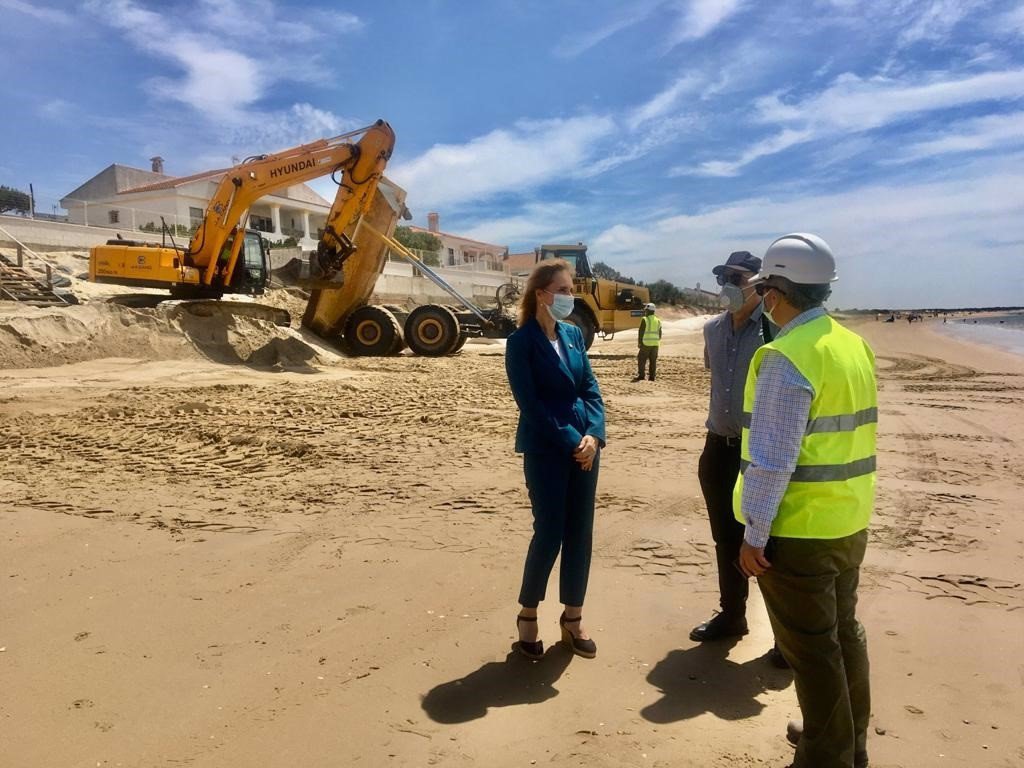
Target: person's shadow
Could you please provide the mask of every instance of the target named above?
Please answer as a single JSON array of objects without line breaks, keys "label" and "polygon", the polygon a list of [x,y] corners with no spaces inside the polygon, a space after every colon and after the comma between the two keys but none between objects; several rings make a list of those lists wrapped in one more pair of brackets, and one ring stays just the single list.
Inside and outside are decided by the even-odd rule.
[{"label": "person's shadow", "polygon": [[527,659],[513,649],[502,662],[489,662],[464,677],[438,685],[426,694],[421,703],[422,708],[431,719],[439,723],[460,723],[484,717],[490,707],[540,703],[558,695],[558,690],[553,687],[571,661],[573,654],[559,642],[548,648],[543,658],[535,662]]},{"label": "person's shadow", "polygon": [[792,672],[772,667],[767,655],[741,664],[728,660],[727,655],[734,642],[703,643],[688,649],[672,651],[651,670],[646,680],[661,691],[664,697],[641,710],[644,719],[661,724],[692,718],[709,711],[724,720],[739,720],[757,715],[766,706],[755,697],[769,690],[782,690],[792,682]]}]

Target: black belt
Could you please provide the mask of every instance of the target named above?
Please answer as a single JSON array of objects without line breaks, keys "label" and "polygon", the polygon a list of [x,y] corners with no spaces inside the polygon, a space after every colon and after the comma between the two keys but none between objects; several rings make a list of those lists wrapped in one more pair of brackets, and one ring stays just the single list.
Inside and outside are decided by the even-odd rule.
[{"label": "black belt", "polygon": [[725,445],[728,447],[740,447],[741,443],[741,437],[729,437],[717,434],[709,431],[707,435],[708,440],[714,442]]}]

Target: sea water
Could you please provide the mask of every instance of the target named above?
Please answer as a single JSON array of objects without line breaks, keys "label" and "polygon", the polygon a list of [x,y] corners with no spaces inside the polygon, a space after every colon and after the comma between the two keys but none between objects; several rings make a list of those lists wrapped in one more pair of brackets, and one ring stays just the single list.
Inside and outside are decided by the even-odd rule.
[{"label": "sea water", "polygon": [[1024,356],[1024,312],[1012,312],[1004,314],[985,316],[973,316],[949,318],[946,323],[937,323],[935,327],[961,340],[992,346]]}]

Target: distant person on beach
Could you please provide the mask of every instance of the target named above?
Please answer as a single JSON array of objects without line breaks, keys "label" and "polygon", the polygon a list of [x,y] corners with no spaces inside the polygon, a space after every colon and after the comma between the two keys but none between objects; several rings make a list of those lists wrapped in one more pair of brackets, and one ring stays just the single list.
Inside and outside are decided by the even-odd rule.
[{"label": "distant person on beach", "polygon": [[507,340],[505,361],[508,380],[520,412],[514,449],[524,455],[524,472],[533,515],[533,534],[526,557],[519,599],[522,608],[517,618],[518,641],[514,648],[529,659],[539,659],[545,654],[537,623],[537,608],[545,596],[549,575],[561,550],[559,593],[564,609],[559,621],[562,641],[577,655],[593,659],[598,648],[583,626],[581,616],[589,578],[595,501],[601,450],[605,444],[605,409],[599,387],[588,360],[582,332],[574,325],[564,322],[574,308],[572,274],[567,263],[558,259],[541,261],[528,278],[519,312],[519,327]]},{"label": "distant person on beach", "polygon": [[631,381],[636,382],[643,381],[645,374],[645,364],[649,362],[649,381],[655,381],[657,360],[662,334],[662,322],[656,315],[656,306],[652,303],[647,303],[644,308],[644,316],[638,329],[638,372],[636,377]]},{"label": "distant person on beach", "polygon": [[[771,330],[760,309],[761,300],[748,282],[760,269],[762,261],[745,250],[731,253],[724,264],[716,266],[712,271],[721,287],[721,297],[728,309],[705,324],[703,329],[705,366],[712,374],[706,441],[698,465],[698,476],[706,506],[715,547],[718,576],[720,612],[691,630],[689,638],[700,643],[739,637],[748,633],[746,606],[750,583],[735,565],[745,529],[734,517],[733,491],[740,468],[740,444],[743,404],[743,388],[751,358],[759,347],[771,338]],[[784,657],[774,648],[771,659],[778,666],[786,666]]]},{"label": "distant person on beach", "polygon": [[778,645],[793,669],[802,722],[791,722],[787,736],[797,746],[792,768],[867,768],[867,728],[870,710],[868,657],[864,630],[856,617],[859,570],[864,557],[875,489],[877,402],[874,355],[867,342],[832,319],[822,306],[836,277],[834,256],[826,242],[816,235],[797,233],[778,238],[766,251],[760,273],[751,281],[763,299],[764,310],[779,328],[777,336],[754,354],[745,388],[741,472],[733,501],[746,530],[738,562],[745,575],[757,577]]}]

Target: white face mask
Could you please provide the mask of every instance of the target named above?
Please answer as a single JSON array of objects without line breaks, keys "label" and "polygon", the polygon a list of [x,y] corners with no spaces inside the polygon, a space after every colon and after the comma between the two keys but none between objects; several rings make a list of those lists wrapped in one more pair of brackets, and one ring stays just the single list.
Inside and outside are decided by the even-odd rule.
[{"label": "white face mask", "polygon": [[745,303],[746,297],[741,287],[728,283],[722,286],[720,294],[720,299],[730,312],[738,311]]},{"label": "white face mask", "polygon": [[[779,325],[774,318],[771,311],[768,309],[766,304],[767,294],[762,298],[762,311],[765,317],[774,325],[779,326]],[[774,308],[778,308],[778,303],[777,301]]]},{"label": "white face mask", "polygon": [[550,314],[557,320],[564,320],[571,314],[574,308],[574,297],[570,295],[554,293],[543,289],[553,297],[552,305],[547,305]]}]

